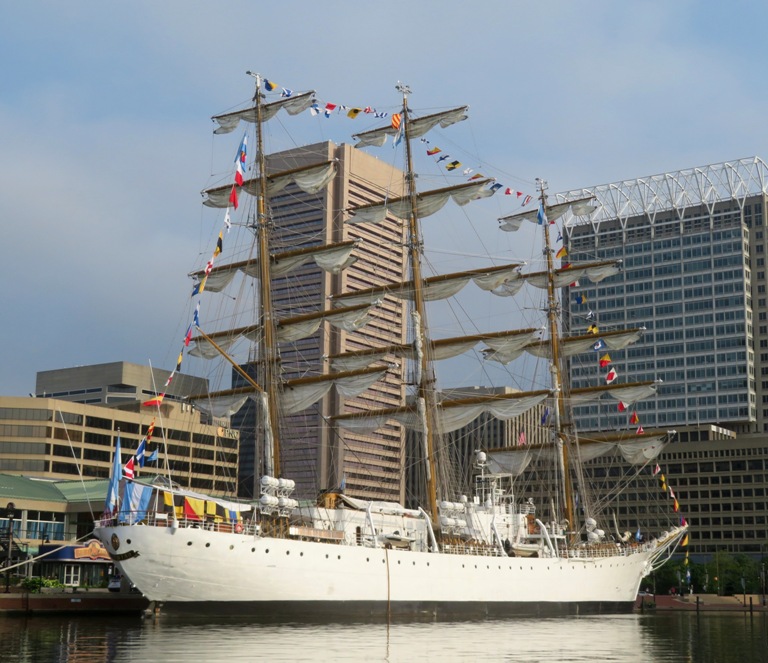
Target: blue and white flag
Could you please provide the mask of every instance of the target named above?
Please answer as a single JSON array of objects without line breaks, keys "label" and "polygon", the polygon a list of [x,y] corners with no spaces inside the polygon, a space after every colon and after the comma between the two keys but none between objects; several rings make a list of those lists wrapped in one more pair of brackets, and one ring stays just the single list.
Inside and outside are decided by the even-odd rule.
[{"label": "blue and white flag", "polygon": [[640,542],[642,539],[641,531],[639,525],[636,533],[635,536],[636,541]]},{"label": "blue and white flag", "polygon": [[153,462],[157,461],[158,457],[158,449],[156,449],[146,457],[146,462]]},{"label": "blue and white flag", "polygon": [[146,437],[141,440],[136,455],[136,460],[138,463],[139,467],[144,467],[145,463],[146,441]]},{"label": "blue and white flag", "polygon": [[113,514],[116,512],[119,492],[119,483],[122,476],[121,448],[119,435],[118,434],[113,460],[113,464],[105,504],[105,510]]},{"label": "blue and white flag", "polygon": [[600,339],[592,346],[593,350],[598,351],[604,349],[606,346],[605,342],[601,339]]},{"label": "blue and white flag", "polygon": [[148,506],[152,497],[153,491],[152,487],[137,484],[129,480],[126,484],[123,502],[122,502],[118,518],[121,523],[133,524],[146,518]]},{"label": "blue and white flag", "polygon": [[543,203],[541,203],[537,214],[537,220],[539,225],[544,225],[547,221],[547,219]]}]

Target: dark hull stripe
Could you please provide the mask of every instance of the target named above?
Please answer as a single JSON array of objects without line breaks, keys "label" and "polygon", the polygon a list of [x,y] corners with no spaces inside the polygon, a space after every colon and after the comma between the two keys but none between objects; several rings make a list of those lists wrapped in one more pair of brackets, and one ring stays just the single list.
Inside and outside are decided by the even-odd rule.
[{"label": "dark hull stripe", "polygon": [[614,614],[632,613],[635,602],[475,602],[398,602],[390,604],[389,611],[386,602],[360,601],[311,601],[307,602],[170,602],[154,606],[161,614],[206,615],[244,615],[264,622],[280,622],[297,619],[313,622],[331,622],[337,619],[368,621],[386,620],[388,613],[391,618],[412,621],[457,620],[520,617],[543,617],[577,615]]}]

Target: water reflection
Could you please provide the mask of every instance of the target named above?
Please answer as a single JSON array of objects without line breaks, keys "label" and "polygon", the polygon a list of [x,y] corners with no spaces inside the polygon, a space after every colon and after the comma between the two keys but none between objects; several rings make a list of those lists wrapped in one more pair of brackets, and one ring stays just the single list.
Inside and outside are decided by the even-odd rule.
[{"label": "water reflection", "polygon": [[245,618],[207,619],[163,615],[154,619],[81,617],[0,618],[0,660],[4,663],[104,663],[131,661],[171,663],[253,661],[478,661],[572,662],[715,661],[749,663],[768,660],[768,621],[764,615],[724,614],[659,613],[654,615],[603,616],[463,622],[372,624],[331,623],[299,624],[259,624]]}]

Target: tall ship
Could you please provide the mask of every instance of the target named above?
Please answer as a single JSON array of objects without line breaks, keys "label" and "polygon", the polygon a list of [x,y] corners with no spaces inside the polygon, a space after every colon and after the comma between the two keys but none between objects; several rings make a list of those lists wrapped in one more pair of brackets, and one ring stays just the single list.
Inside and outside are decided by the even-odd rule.
[{"label": "tall ship", "polygon": [[[95,531],[121,572],[150,600],[165,610],[237,610],[277,617],[346,615],[380,618],[423,614],[439,617],[630,612],[643,579],[667,560],[687,537],[687,526],[675,513],[658,533],[635,536],[632,522],[618,522],[616,501],[592,498],[583,465],[600,454],[615,453],[633,464],[633,475],[649,474],[674,432],[641,430],[578,436],[572,409],[599,398],[613,398],[621,409],[656,394],[657,381],[623,384],[607,377],[605,384],[577,389],[569,387],[570,363],[603,347],[619,351],[641,338],[643,329],[569,331],[564,321],[569,284],[581,278],[599,282],[621,272],[616,260],[565,265],[550,233],[564,213],[587,219],[593,207],[591,199],[551,200],[541,179],[531,205],[499,219],[499,232],[516,232],[529,223],[541,242],[540,269],[520,261],[428,276],[422,220],[449,204],[465,205],[498,192],[500,183],[478,175],[432,190],[420,190],[413,152],[435,126],[446,129],[468,117],[466,105],[420,116],[410,110],[408,86],[397,84],[403,105],[379,127],[356,134],[356,148],[379,147],[389,140],[403,157],[402,177],[378,199],[344,208],[340,224],[357,228],[388,226],[405,259],[402,273],[383,270],[374,286],[351,280],[311,309],[303,292],[295,297],[295,311],[275,306],[276,291],[287,287],[290,272],[311,264],[337,277],[352,265],[367,240],[330,241],[301,235],[299,222],[288,232],[272,219],[274,196],[322,192],[336,176],[337,161],[310,159],[282,171],[265,155],[265,126],[276,118],[323,110],[314,92],[271,94],[274,84],[250,71],[255,80],[255,95],[246,108],[213,117],[218,135],[248,127],[236,157],[232,182],[206,190],[204,204],[223,211],[224,221],[210,260],[191,274],[198,303],[176,369],[185,353],[224,365],[229,385],[188,398],[210,421],[228,423],[247,402],[255,409],[254,492],[252,499],[224,498],[179,486],[170,472],[151,477],[126,476],[116,450],[106,512],[95,524]],[[332,389],[337,406],[320,418],[337,439],[384,429],[402,431],[420,488],[406,500],[367,499],[346,493],[344,476],[311,500],[297,493],[297,482],[284,471],[290,428]],[[531,287],[543,293],[540,325],[441,338],[431,335],[427,322],[432,302],[458,297],[464,285],[509,298]],[[533,390],[501,389],[464,393],[440,389],[436,364],[470,350],[487,360],[507,364],[525,353],[546,364],[545,378]],[[402,306],[408,329],[397,342],[349,345],[341,352],[323,357],[324,367],[302,366],[297,344],[319,328],[356,334],[371,320],[370,311],[389,302]],[[536,434],[520,431],[515,444],[498,448],[480,438],[460,472],[451,435],[480,419],[505,422],[523,419],[541,421]],[[373,386],[401,375],[404,397],[388,406],[364,396]],[[233,311],[206,318],[203,297],[226,297]],[[235,223],[248,245],[230,249],[229,230]],[[542,469],[533,491],[523,478],[534,467]],[[372,232],[367,251],[385,248]],[[249,162],[247,145],[255,146],[253,163]],[[617,492],[627,488],[624,480],[615,482]]]}]

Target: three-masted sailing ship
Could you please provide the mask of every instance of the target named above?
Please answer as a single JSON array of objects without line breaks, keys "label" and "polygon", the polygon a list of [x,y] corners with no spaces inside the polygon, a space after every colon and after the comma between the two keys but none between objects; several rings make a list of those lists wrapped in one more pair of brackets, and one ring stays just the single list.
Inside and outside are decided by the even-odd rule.
[{"label": "three-masted sailing ship", "polygon": [[[316,614],[386,615],[425,612],[443,616],[627,611],[632,608],[641,580],[670,556],[686,534],[686,526],[672,526],[655,537],[636,542],[583,503],[574,506],[579,463],[616,447],[642,465],[658,455],[668,435],[649,431],[637,441],[607,436],[579,444],[571,407],[605,395],[630,404],[655,394],[655,382],[572,389],[568,385],[568,361],[591,348],[597,338],[591,333],[562,335],[560,291],[579,277],[598,282],[621,269],[614,261],[556,267],[548,222],[566,213],[589,215],[590,199],[550,202],[542,181],[538,208],[499,219],[502,231],[516,231],[526,219],[538,224],[544,243],[545,269],[534,273],[517,263],[425,277],[421,219],[438,211],[450,198],[460,206],[496,192],[493,180],[481,178],[431,191],[417,190],[411,143],[438,125],[445,128],[467,117],[467,106],[418,117],[409,109],[409,89],[399,84],[403,104],[395,122],[354,135],[358,147],[383,145],[388,137],[403,144],[405,181],[380,202],[358,205],[344,221],[353,224],[398,223],[407,256],[408,274],[404,281],[338,293],[315,312],[304,309],[289,317],[273,309],[273,282],[309,260],[335,274],[352,264],[359,242],[348,241],[294,248],[274,247],[276,227],[270,217],[270,198],[290,187],[318,193],[336,176],[334,161],[308,163],[287,171],[273,172],[265,158],[262,127],[282,110],[295,115],[313,106],[313,91],[266,101],[263,78],[256,75],[256,95],[248,108],[214,117],[220,133],[231,133],[242,121],[253,125],[256,141],[254,176],[246,180],[239,164],[234,184],[206,190],[206,205],[228,209],[243,191],[255,197],[256,213],[248,223],[253,251],[222,266],[211,264],[193,274],[196,291],[222,292],[235,276],[258,283],[257,319],[219,331],[205,330],[197,319],[191,345],[196,356],[226,358],[237,378],[227,390],[190,397],[212,418],[228,418],[250,399],[257,407],[260,475],[253,501],[229,500],[188,490],[161,476],[155,480],[123,479],[123,507],[106,512],[94,529],[121,571],[147,598],[165,606],[221,608],[226,605],[267,615]],[[398,407],[340,409],[327,420],[336,430],[371,431],[393,422],[416,432],[407,440],[417,445],[424,471],[424,503],[418,505],[351,497],[341,487],[324,491],[316,501],[299,501],[294,495],[296,483],[283,472],[285,420],[308,407],[335,385],[341,398],[351,398],[385,377],[393,358],[409,365],[413,391]],[[534,328],[433,339],[427,327],[428,302],[452,296],[470,281],[487,291],[510,296],[526,284],[546,290],[546,331]],[[327,357],[330,368],[316,374],[286,378],[281,347],[327,324],[353,331],[367,322],[367,311],[387,297],[406,302],[412,329],[404,342],[364,348]],[[507,364],[525,351],[549,361],[549,385],[541,390],[452,396],[438,390],[433,364],[482,344],[486,358]],[[508,421],[534,408],[547,411],[546,440],[499,450],[479,448],[475,454],[471,494],[451,493],[444,436],[483,415]],[[533,460],[551,462],[558,487],[544,505],[516,494],[516,482]],[[600,334],[608,348],[623,348],[642,336],[639,328]],[[253,345],[248,364],[229,357],[229,349],[244,338]]]}]

